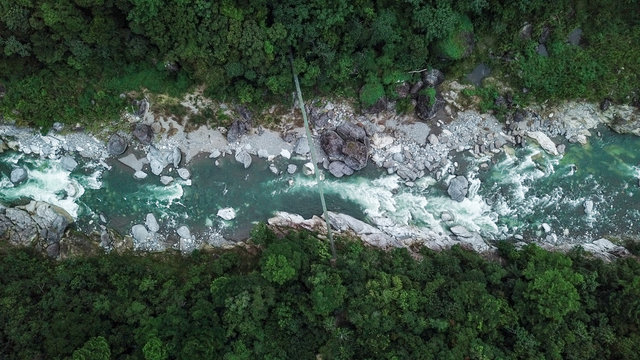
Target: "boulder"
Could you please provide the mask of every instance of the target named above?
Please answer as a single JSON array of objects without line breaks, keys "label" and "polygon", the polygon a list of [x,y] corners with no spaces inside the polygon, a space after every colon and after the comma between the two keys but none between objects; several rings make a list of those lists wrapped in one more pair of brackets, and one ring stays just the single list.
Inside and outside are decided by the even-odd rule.
[{"label": "boulder", "polygon": [[357,141],[353,141],[349,140],[343,145],[342,152],[345,156],[343,162],[353,170],[359,170],[363,168],[367,165],[368,157],[368,153],[366,145],[361,142]]},{"label": "boulder", "polygon": [[418,177],[418,173],[417,173],[413,170],[407,167],[401,167],[396,171],[397,175],[401,177],[403,179],[409,181],[415,181]]},{"label": "boulder", "polygon": [[447,191],[450,197],[455,201],[462,202],[466,196],[468,191],[469,183],[465,176],[457,176],[451,180],[448,187]]},{"label": "boulder", "polygon": [[117,134],[113,134],[109,139],[107,145],[107,150],[109,154],[113,156],[117,156],[122,154],[126,151],[127,147],[127,142],[124,138]]},{"label": "boulder", "polygon": [[281,156],[286,159],[290,159],[291,157],[291,153],[290,151],[286,149],[282,149],[280,153],[280,157]]},{"label": "boulder", "polygon": [[294,174],[297,170],[297,165],[293,164],[289,164],[287,167],[287,172],[290,174]]},{"label": "boulder", "polygon": [[173,183],[174,178],[170,176],[162,176],[160,177],[160,181],[164,186],[169,185],[172,181]]},{"label": "boulder", "polygon": [[238,150],[240,151],[236,151],[235,158],[235,160],[243,164],[244,168],[248,168],[251,164],[252,163],[252,159],[250,154],[243,150]]},{"label": "boulder", "polygon": [[67,155],[68,156],[63,156],[60,160],[60,164],[62,168],[70,172],[74,170],[77,167],[78,163],[71,157]]},{"label": "boulder", "polygon": [[552,230],[552,228],[546,223],[542,223],[541,228],[542,226],[543,231],[546,233],[550,233]]},{"label": "boulder", "polygon": [[455,236],[462,238],[469,238],[473,237],[473,233],[463,226],[459,225],[458,225],[451,227],[450,230]]},{"label": "boulder", "polygon": [[341,160],[344,156],[342,152],[343,147],[346,142],[334,131],[329,130],[323,133],[320,138],[320,144],[322,149],[327,155],[330,159]]},{"label": "boulder", "polygon": [[600,110],[604,112],[608,110],[612,104],[613,104],[611,99],[607,98],[605,98],[600,104]]},{"label": "boulder", "polygon": [[142,171],[136,171],[133,176],[134,176],[135,179],[140,179],[138,180],[145,179],[148,175],[148,174]]},{"label": "boulder", "polygon": [[432,133],[431,135],[430,133],[427,139],[430,144],[434,146],[437,145],[438,145],[439,141],[437,136],[436,135]]},{"label": "boulder", "polygon": [[177,232],[178,236],[185,239],[191,239],[191,235],[190,231],[188,227],[183,225],[178,228],[176,232]]},{"label": "boulder", "polygon": [[178,168],[179,165],[182,159],[182,155],[180,149],[177,147],[173,148],[172,161],[174,168]]},{"label": "boulder", "polygon": [[149,145],[153,141],[153,137],[154,135],[151,126],[144,124],[138,123],[135,127],[133,133],[133,134],[138,140],[141,144],[145,145]]},{"label": "boulder", "polygon": [[210,156],[208,157],[212,158],[216,158],[220,157],[222,153],[221,152],[221,151],[217,149],[213,149],[215,150],[212,150]]},{"label": "boulder", "polygon": [[434,117],[437,113],[439,111],[444,108],[445,103],[443,98],[438,92],[434,98],[427,95],[423,94],[418,95],[415,111],[417,116],[421,119],[425,121],[430,119]]},{"label": "boulder", "polygon": [[13,170],[12,171],[10,175],[10,180],[13,184],[17,184],[27,179],[27,173],[26,169],[22,168],[17,168]]},{"label": "boulder", "polygon": [[304,175],[311,176],[309,175],[314,175],[315,171],[314,165],[310,162],[308,162],[304,164],[303,168],[302,172],[303,170]]},{"label": "boulder", "polygon": [[241,136],[245,135],[249,131],[251,127],[247,121],[235,120],[231,125],[227,133],[227,139],[229,143],[233,143],[239,140]]},{"label": "boulder", "polygon": [[473,69],[471,73],[467,74],[466,78],[470,82],[476,86],[480,86],[482,82],[486,77],[490,75],[491,71],[491,70],[486,64],[482,63],[480,63]]},{"label": "boulder", "polygon": [[366,134],[365,130],[361,127],[348,121],[347,121],[342,124],[336,128],[336,132],[340,135],[341,138],[347,140],[347,139],[356,140],[363,140],[366,138]]},{"label": "boulder", "polygon": [[142,243],[149,241],[152,237],[151,235],[145,226],[140,224],[137,224],[132,227],[131,232],[132,235],[135,241]]},{"label": "boulder", "polygon": [[236,217],[236,213],[234,209],[232,208],[222,208],[224,209],[220,209],[217,213],[217,216],[227,221],[232,220]]},{"label": "boulder", "polygon": [[161,229],[155,217],[152,213],[148,213],[145,220],[145,224],[148,230],[153,233],[157,232]]},{"label": "boulder", "polygon": [[340,161],[334,161],[329,164],[328,171],[334,176],[339,178],[346,175],[352,175],[353,173],[353,169],[352,169],[344,163]]},{"label": "boulder", "polygon": [[442,83],[444,81],[445,77],[443,73],[440,70],[436,69],[432,69],[430,70],[422,73],[422,80],[425,86],[430,87],[436,87]]},{"label": "boulder", "polygon": [[559,155],[555,144],[547,135],[540,131],[528,131],[527,136],[535,140],[541,146],[543,150],[555,156]]},{"label": "boulder", "polygon": [[187,180],[189,179],[191,175],[189,170],[185,168],[179,168],[181,169],[177,169],[178,174],[183,180]]},{"label": "boulder", "polygon": [[567,38],[567,42],[571,45],[576,46],[580,45],[581,40],[583,31],[579,28],[575,28],[571,33],[570,32]]},{"label": "boulder", "polygon": [[306,137],[302,137],[297,140],[297,141],[294,152],[300,155],[305,155],[309,153],[310,151],[309,143]]},{"label": "boulder", "polygon": [[265,158],[265,159],[269,157],[269,153],[268,151],[264,149],[261,149],[257,151],[257,156],[260,158]]},{"label": "boulder", "polygon": [[151,171],[154,175],[160,175],[167,165],[171,164],[173,161],[173,150],[167,150],[163,151],[159,150],[154,146],[150,146],[147,155]]},{"label": "boulder", "polygon": [[546,46],[543,44],[539,44],[536,49],[537,54],[543,57],[548,57],[549,55]]}]

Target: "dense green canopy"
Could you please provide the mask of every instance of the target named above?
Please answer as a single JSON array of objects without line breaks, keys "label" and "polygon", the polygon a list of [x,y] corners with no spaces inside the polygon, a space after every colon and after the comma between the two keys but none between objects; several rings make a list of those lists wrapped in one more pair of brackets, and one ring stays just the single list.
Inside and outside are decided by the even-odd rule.
[{"label": "dense green canopy", "polygon": [[533,245],[516,252],[509,244],[500,244],[502,261],[489,261],[458,247],[438,253],[424,249],[411,256],[404,248],[387,252],[365,247],[359,241],[338,240],[339,259],[332,267],[327,244],[309,233],[292,233],[280,239],[262,225],[253,230],[253,240],[259,245],[212,254],[198,252],[186,257],[178,255],[110,255],[54,261],[39,256],[26,249],[1,248],[0,262],[0,359],[108,359],[312,359],[319,355],[326,359],[633,359],[640,353],[640,263],[632,257],[607,264],[577,252],[567,255],[545,251]]},{"label": "dense green canopy", "polygon": [[[624,102],[637,91],[640,68],[640,5],[639,1],[447,0],[278,0],[231,0],[217,1],[195,0],[0,0],[0,81],[8,88],[0,109],[7,116],[16,116],[40,126],[49,126],[53,121],[74,122],[116,118],[124,103],[119,94],[144,88],[154,92],[182,93],[193,83],[206,84],[208,96],[253,104],[286,100],[293,89],[288,58],[292,52],[303,87],[321,94],[356,96],[365,84],[361,99],[366,106],[385,95],[394,99],[397,82],[418,80],[419,74],[409,72],[435,66],[456,74],[481,61],[487,62],[516,87],[526,87],[534,98],[599,98],[605,95]],[[582,46],[567,45],[567,34],[576,28],[584,29]],[[550,57],[542,57],[534,52],[543,33],[550,33],[545,41]],[[531,36],[522,37],[519,31],[525,23],[531,24]],[[460,60],[467,55],[469,63]]]}]

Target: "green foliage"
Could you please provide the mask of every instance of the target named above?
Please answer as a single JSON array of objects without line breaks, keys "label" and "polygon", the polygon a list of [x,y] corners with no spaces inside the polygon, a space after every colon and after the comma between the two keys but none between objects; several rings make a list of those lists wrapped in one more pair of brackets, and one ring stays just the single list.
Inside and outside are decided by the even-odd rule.
[{"label": "green foliage", "polygon": [[89,339],[80,349],[74,351],[72,357],[73,360],[108,360],[111,358],[111,354],[109,346],[107,341],[104,337],[100,336]]},{"label": "green foliage", "polygon": [[490,261],[458,247],[437,253],[423,248],[417,261],[405,248],[386,252],[350,240],[337,239],[339,261],[331,263],[327,244],[306,232],[291,232],[282,238],[260,225],[252,233],[262,244],[210,254],[199,251],[185,258],[180,255],[113,255],[52,261],[27,249],[0,247],[0,357],[4,359],[46,358],[98,359],[117,358],[148,359],[229,359],[348,358],[394,358],[457,359],[634,358],[640,348],[640,263],[635,259],[625,259],[607,264],[585,256],[584,252],[551,253],[532,245],[518,251],[509,243],[499,243],[502,263]]},{"label": "green foliage", "polygon": [[384,88],[382,84],[376,79],[374,81],[368,82],[364,85],[360,91],[360,100],[363,106],[368,107],[373,105],[380,99],[384,96]]}]

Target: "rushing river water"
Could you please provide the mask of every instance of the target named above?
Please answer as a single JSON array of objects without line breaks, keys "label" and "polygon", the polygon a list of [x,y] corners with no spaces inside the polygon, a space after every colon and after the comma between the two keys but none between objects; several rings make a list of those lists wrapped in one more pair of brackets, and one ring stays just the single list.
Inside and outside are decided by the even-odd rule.
[{"label": "rushing river water", "polygon": [[[602,129],[602,137],[591,137],[587,146],[569,145],[563,158],[549,155],[533,144],[517,150],[509,149],[493,159],[475,159],[467,152],[458,155],[456,159],[461,165],[460,170],[471,182],[468,198],[459,203],[448,198],[444,181],[437,182],[429,177],[422,178],[411,187],[406,186],[400,178],[370,166],[350,177],[338,179],[328,176],[325,186],[329,210],[346,213],[363,220],[386,217],[397,223],[443,231],[453,224],[461,224],[488,239],[507,239],[517,235],[527,238],[545,238],[541,225],[545,222],[560,239],[579,241],[610,235],[638,235],[640,216],[640,137],[617,135]],[[135,223],[144,223],[146,213],[154,213],[165,233],[173,232],[176,227],[186,224],[194,234],[223,234],[227,238],[236,239],[245,238],[253,223],[266,220],[276,211],[285,211],[309,217],[321,211],[314,178],[301,173],[274,175],[268,168],[269,163],[256,158],[249,170],[229,157],[220,159],[220,167],[216,167],[213,160],[206,157],[195,159],[189,167],[192,174],[191,182],[180,180],[174,170],[168,174],[177,179],[167,187],[161,184],[158,177],[151,175],[140,181],[132,177],[133,171],[116,161],[111,161],[112,169],[107,171],[92,162],[83,162],[71,173],[61,168],[59,160],[44,159],[13,152],[0,153],[0,200],[10,205],[31,198],[49,202],[68,210],[82,230],[94,230],[103,215],[109,226],[126,235]],[[15,186],[9,180],[10,171],[18,165],[27,168],[29,175],[28,181]],[[237,217],[229,222],[216,216],[217,210],[229,207],[236,209]],[[275,163],[283,171],[289,163],[303,164],[303,159],[280,160]],[[446,211],[453,215],[455,221],[445,224],[440,221],[441,214]],[[593,202],[593,211],[586,215],[584,205],[588,200]],[[491,163],[487,170],[479,170],[482,162]]]}]

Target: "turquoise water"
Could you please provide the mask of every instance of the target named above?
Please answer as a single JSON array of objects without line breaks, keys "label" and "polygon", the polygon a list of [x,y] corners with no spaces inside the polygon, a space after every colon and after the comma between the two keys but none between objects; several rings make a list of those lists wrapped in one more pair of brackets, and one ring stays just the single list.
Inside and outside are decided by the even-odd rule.
[{"label": "turquoise water", "polygon": [[[638,234],[637,223],[640,219],[640,137],[616,135],[604,130],[602,137],[592,137],[588,146],[569,145],[563,158],[550,156],[535,146],[509,151],[496,157],[488,171],[479,171],[479,164],[487,159],[475,159],[466,153],[457,156],[464,173],[471,181],[469,197],[460,203],[450,200],[446,193],[446,185],[429,177],[422,178],[409,188],[396,176],[375,168],[369,167],[348,178],[337,179],[328,175],[325,186],[329,209],[374,223],[386,219],[398,224],[444,232],[451,225],[460,224],[491,239],[508,239],[518,234],[530,239],[545,238],[541,224],[547,223],[561,241],[583,241],[611,234]],[[11,204],[34,198],[61,206],[77,219],[77,227],[86,231],[96,229],[102,214],[109,225],[125,235],[135,223],[144,223],[145,215],[151,212],[158,218],[163,232],[172,233],[177,226],[186,225],[196,234],[220,233],[231,239],[244,239],[255,222],[267,220],[276,211],[285,211],[309,217],[321,211],[314,178],[300,173],[275,175],[269,170],[267,161],[256,159],[248,170],[230,157],[221,159],[219,168],[207,157],[195,159],[190,166],[192,183],[179,179],[175,171],[168,171],[176,180],[168,186],[161,185],[158,177],[151,175],[142,180],[134,179],[132,170],[115,161],[110,162],[112,169],[107,171],[90,162],[83,162],[71,173],[61,168],[58,160],[43,159],[12,152],[0,153],[0,201]],[[29,180],[14,187],[8,179],[11,169],[16,166],[25,166],[29,172]],[[234,220],[224,221],[216,215],[218,209],[232,207],[238,215]],[[277,159],[276,166],[285,171],[287,163],[295,163],[302,168],[303,159],[286,161]],[[582,206],[586,200],[594,201],[593,213],[588,217]],[[455,220],[445,224],[439,220],[444,210],[453,215]]]}]

